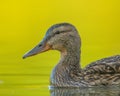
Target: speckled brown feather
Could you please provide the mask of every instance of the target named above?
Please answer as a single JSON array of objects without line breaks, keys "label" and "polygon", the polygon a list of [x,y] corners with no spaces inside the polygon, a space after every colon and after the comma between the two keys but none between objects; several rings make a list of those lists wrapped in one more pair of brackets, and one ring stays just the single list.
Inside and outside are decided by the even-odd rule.
[{"label": "speckled brown feather", "polygon": [[84,69],[82,70],[83,72],[85,81],[87,81],[92,85],[107,85],[120,84],[120,55],[115,55],[117,56],[114,56],[107,58],[102,59],[97,61],[90,64]]}]

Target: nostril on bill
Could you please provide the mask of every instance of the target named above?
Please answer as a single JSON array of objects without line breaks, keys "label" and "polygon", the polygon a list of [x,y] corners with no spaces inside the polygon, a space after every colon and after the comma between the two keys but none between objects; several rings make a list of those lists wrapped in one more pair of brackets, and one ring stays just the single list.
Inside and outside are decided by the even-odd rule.
[{"label": "nostril on bill", "polygon": [[43,45],[41,44],[37,45],[40,47]]}]

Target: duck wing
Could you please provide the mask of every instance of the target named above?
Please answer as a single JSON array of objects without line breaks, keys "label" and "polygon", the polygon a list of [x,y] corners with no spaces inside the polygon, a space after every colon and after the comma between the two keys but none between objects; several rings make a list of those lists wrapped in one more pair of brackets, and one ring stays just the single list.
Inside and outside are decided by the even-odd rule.
[{"label": "duck wing", "polygon": [[104,58],[95,62],[94,62],[90,64],[85,68],[82,70],[83,78],[83,80],[87,82],[89,86],[90,85],[93,86],[99,85],[100,87],[100,85],[104,86],[109,85],[115,85],[113,84],[118,85],[120,85],[120,55],[115,55],[117,56],[107,57],[109,58]]},{"label": "duck wing", "polygon": [[104,58],[100,60],[93,62],[87,66],[87,67],[83,69],[84,72],[88,74],[98,73],[99,74],[111,74],[120,73],[120,55],[115,55],[117,56],[113,56],[105,58]]}]

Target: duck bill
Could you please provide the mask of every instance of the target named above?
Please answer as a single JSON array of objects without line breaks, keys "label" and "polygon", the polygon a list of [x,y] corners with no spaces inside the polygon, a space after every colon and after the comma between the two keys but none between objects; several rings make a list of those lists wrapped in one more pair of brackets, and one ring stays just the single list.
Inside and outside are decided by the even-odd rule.
[{"label": "duck bill", "polygon": [[31,50],[24,55],[23,58],[24,59],[28,57],[33,56],[40,53],[47,51],[51,49],[51,46],[45,43],[46,44],[41,43],[39,44]]}]

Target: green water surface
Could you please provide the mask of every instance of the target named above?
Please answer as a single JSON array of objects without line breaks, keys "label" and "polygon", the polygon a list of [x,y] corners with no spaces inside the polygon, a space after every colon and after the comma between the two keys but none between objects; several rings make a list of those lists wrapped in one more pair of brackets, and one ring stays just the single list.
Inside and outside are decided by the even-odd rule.
[{"label": "green water surface", "polygon": [[35,75],[29,74],[18,74],[20,75],[12,74],[2,74],[4,75],[0,75],[0,96],[120,96],[120,87],[114,86],[105,87],[99,88],[101,87],[89,88],[51,88],[50,90],[48,82],[49,76],[47,75],[43,76],[45,75],[33,74]]}]

